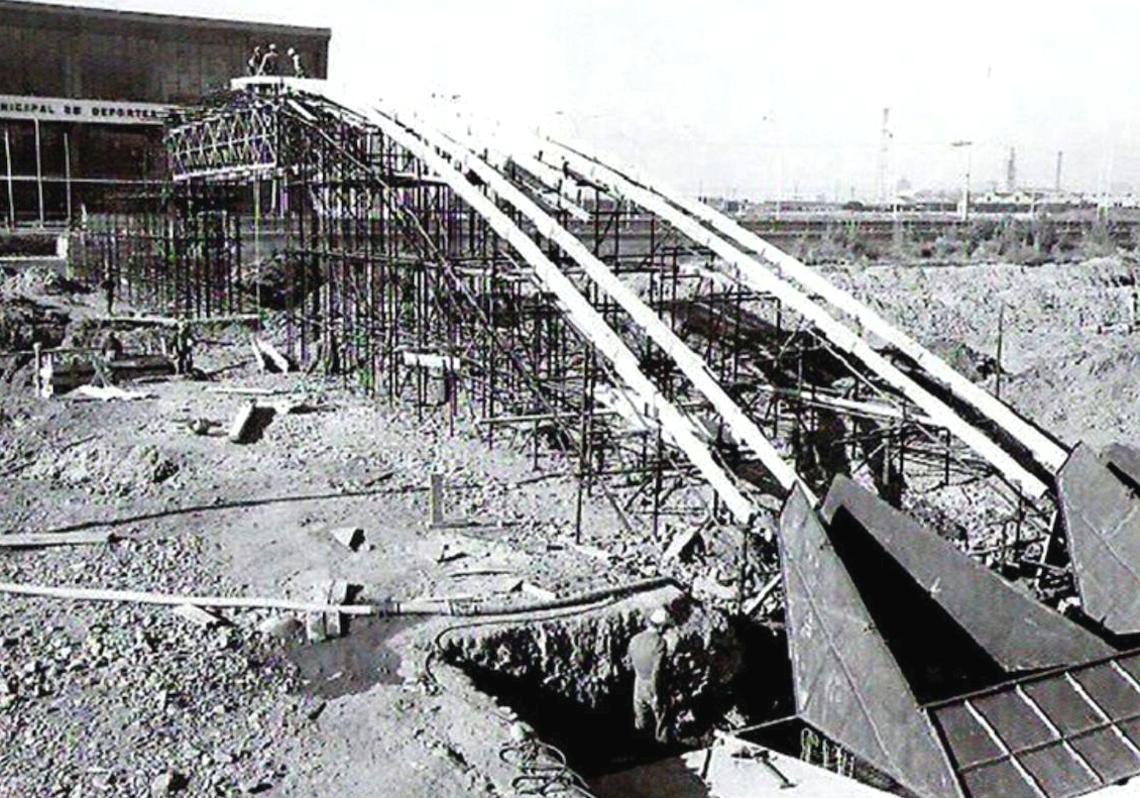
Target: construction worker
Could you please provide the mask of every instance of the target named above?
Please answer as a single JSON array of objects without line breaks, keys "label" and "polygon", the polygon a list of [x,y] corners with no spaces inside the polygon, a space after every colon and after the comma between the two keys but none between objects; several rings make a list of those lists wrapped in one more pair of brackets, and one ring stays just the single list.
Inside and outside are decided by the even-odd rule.
[{"label": "construction worker", "polygon": [[649,626],[631,639],[628,649],[628,658],[634,672],[633,708],[635,729],[644,733],[652,732],[656,741],[663,744],[668,742],[664,688],[664,673],[667,648],[664,634],[671,621],[668,611],[662,607],[653,611],[649,618]]},{"label": "construction worker", "polygon": [[108,331],[104,337],[101,349],[101,354],[92,358],[92,365],[95,373],[94,384],[104,387],[111,387],[116,383],[113,368],[114,362],[122,358],[123,352],[122,344],[112,331]]},{"label": "construction worker", "polygon": [[292,47],[288,49],[287,54],[291,61],[293,70],[294,77],[299,78],[306,78],[306,73],[301,58],[300,53],[296,51],[296,49]]},{"label": "construction worker", "polygon": [[259,45],[254,48],[251,56],[247,62],[247,68],[250,76],[256,76],[260,75],[263,55],[261,46]]},{"label": "construction worker", "polygon": [[267,52],[263,55],[259,69],[259,74],[265,76],[278,76],[278,61],[279,57],[276,44],[269,44]]}]

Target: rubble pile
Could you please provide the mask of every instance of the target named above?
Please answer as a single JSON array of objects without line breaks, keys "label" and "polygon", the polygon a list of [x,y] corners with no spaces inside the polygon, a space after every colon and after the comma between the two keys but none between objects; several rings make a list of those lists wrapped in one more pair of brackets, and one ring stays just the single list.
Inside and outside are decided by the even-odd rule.
[{"label": "rubble pile", "polygon": [[[31,600],[5,599],[0,611],[0,732],[11,742],[2,769],[5,794],[60,796],[96,794],[128,796],[155,794],[232,795],[272,786],[283,775],[279,747],[296,728],[309,724],[307,699],[290,697],[295,678],[268,642],[255,632],[256,612],[211,629],[200,628],[166,608],[125,605],[69,605]],[[209,555],[199,540],[189,537],[164,540],[124,541],[84,552],[48,550],[6,555],[0,569],[7,580],[183,592],[209,590],[225,593],[224,580],[210,574]],[[117,730],[113,735],[91,733],[98,730]]]},{"label": "rubble pile", "polygon": [[144,493],[168,484],[183,468],[177,457],[151,445],[135,445],[124,449],[100,440],[94,440],[58,453],[45,448],[27,471],[27,477],[47,479],[71,487],[80,487],[92,493],[123,497]]}]

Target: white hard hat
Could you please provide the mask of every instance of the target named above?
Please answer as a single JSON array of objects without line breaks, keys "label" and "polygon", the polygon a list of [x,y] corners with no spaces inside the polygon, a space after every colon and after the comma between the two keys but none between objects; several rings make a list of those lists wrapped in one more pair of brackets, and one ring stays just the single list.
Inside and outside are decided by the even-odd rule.
[{"label": "white hard hat", "polygon": [[669,614],[665,608],[661,607],[654,610],[649,616],[649,620],[652,625],[659,627],[664,627],[668,625],[670,621],[670,617]]}]

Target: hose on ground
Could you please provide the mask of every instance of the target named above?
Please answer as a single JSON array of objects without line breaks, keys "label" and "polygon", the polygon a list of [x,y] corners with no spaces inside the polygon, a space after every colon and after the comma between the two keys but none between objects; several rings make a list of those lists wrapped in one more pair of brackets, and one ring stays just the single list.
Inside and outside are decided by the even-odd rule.
[{"label": "hose on ground", "polygon": [[0,593],[55,599],[170,606],[189,605],[211,608],[248,609],[261,608],[310,613],[334,613],[359,616],[378,615],[441,615],[506,618],[534,613],[586,605],[600,600],[620,597],[659,588],[673,583],[669,578],[659,577],[519,606],[506,603],[486,604],[450,599],[398,601],[392,600],[377,604],[332,605],[327,603],[294,601],[280,598],[200,596],[141,591],[115,590],[0,582]]},{"label": "hose on ground", "polygon": [[517,768],[521,772],[511,780],[512,789],[522,796],[574,795],[580,798],[596,798],[582,777],[570,768],[562,751],[554,746],[534,738],[529,738],[518,742],[503,744],[499,753],[501,760]]}]

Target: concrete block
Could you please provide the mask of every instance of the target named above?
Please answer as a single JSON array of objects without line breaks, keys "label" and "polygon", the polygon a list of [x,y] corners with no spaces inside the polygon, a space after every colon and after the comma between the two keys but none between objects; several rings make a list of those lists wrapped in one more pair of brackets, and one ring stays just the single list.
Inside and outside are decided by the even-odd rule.
[{"label": "concrete block", "polygon": [[242,443],[245,439],[247,435],[256,410],[256,401],[251,401],[242,407],[234,418],[229,430],[228,435],[229,440],[234,443]]},{"label": "concrete block", "polygon": [[330,530],[330,534],[334,539],[345,547],[354,552],[358,550],[364,542],[364,530],[360,527],[339,527]]}]

